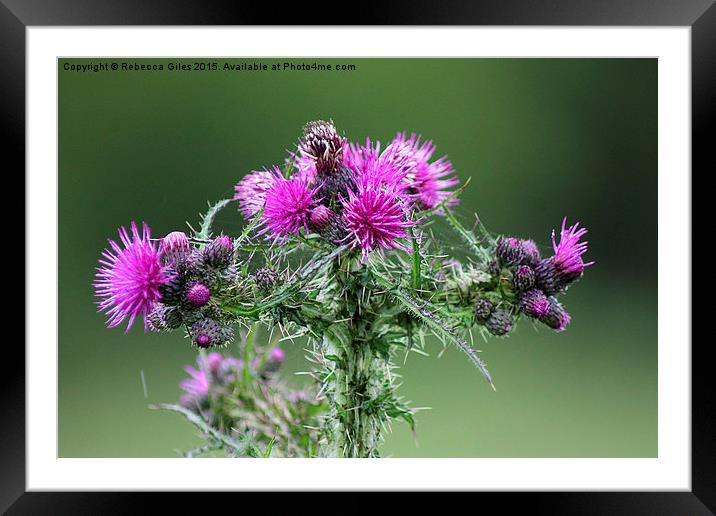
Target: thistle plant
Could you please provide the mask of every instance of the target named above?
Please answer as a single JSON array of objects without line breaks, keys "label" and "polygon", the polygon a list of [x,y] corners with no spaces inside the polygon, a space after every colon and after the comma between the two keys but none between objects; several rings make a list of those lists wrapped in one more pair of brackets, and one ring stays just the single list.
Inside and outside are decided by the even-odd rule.
[{"label": "thistle plant", "polygon": [[[584,228],[563,221],[558,235],[552,232],[552,252],[544,256],[534,240],[490,234],[481,222],[468,229],[454,213],[467,183],[460,185],[447,155],[434,159],[436,145],[416,134],[399,133],[384,149],[379,142],[350,143],[330,121],[309,122],[284,164],[249,173],[235,187],[235,197],[212,204],[198,228],[153,239],[147,224],[119,230],[119,243],[111,240],[100,261],[95,284],[100,310],[107,313],[109,328],[127,322],[127,332],[141,315],[146,331],[180,331],[199,352],[196,367],[187,366],[181,402],[157,407],[181,413],[199,429],[208,443],[188,456],[221,449],[231,456],[336,457],[378,457],[384,430],[397,418],[415,427],[415,411],[398,395],[397,355],[425,348],[427,335],[460,349],[494,389],[494,382],[483,359],[472,344],[475,333],[485,339],[508,336],[523,318],[560,332],[571,322],[560,298],[593,262],[585,262]],[[314,382],[300,391],[292,390],[279,378],[283,354],[277,343],[304,341],[309,375]],[[211,234],[217,212],[235,204],[246,223],[239,235]],[[442,235],[449,229],[461,240],[458,257]]]}]

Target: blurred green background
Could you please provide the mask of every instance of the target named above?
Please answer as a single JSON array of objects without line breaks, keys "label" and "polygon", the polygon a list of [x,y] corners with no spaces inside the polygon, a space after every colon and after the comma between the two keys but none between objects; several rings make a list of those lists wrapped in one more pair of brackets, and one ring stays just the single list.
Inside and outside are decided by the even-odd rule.
[{"label": "blurred green background", "polygon": [[[598,262],[563,299],[574,320],[562,335],[524,322],[508,340],[496,339],[480,346],[497,384],[496,394],[458,350],[450,348],[438,359],[439,343],[428,345],[429,358],[411,355],[402,369],[402,394],[416,406],[432,408],[419,414],[416,438],[403,423],[394,424],[382,450],[389,457],[653,457],[657,455],[657,67],[656,59],[380,59],[317,61],[357,65],[355,71],[165,72],[141,71],[82,73],[64,70],[64,65],[113,61],[72,59],[59,61],[59,454],[63,457],[171,457],[200,443],[194,429],[177,415],[148,410],[148,403],[177,401],[183,365],[193,363],[195,352],[179,334],[144,334],[139,324],[126,336],[121,329],[106,330],[104,316],[95,313],[92,284],[96,261],[108,237],[115,238],[117,226],[147,220],[157,237],[195,221],[208,202],[231,195],[233,184],[250,170],[282,161],[307,120],[331,117],[350,139],[390,139],[398,129],[419,132],[436,141],[439,154],[448,153],[462,180],[473,177],[460,206],[467,221],[476,211],[491,231],[533,237],[547,249],[551,229],[560,225],[563,216],[589,227],[589,259]],[[220,226],[235,235],[244,224],[238,212],[228,208],[219,217]],[[306,368],[301,349],[287,346],[287,373]],[[141,61],[167,64],[178,60]],[[303,379],[286,374],[298,385]],[[286,60],[261,60],[269,65]],[[147,399],[140,376],[146,378]]]}]

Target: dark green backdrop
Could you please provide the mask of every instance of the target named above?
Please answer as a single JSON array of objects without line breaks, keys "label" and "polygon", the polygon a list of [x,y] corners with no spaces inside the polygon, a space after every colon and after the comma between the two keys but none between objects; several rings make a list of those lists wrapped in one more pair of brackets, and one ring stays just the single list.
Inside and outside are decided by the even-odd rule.
[{"label": "dark green backdrop", "polygon": [[[417,406],[433,407],[419,415],[415,440],[406,426],[396,422],[385,444],[383,454],[399,457],[652,457],[657,455],[657,63],[655,59],[381,59],[318,61],[356,64],[356,71],[248,72],[64,72],[64,63],[81,64],[91,60],[59,60],[59,452],[62,457],[170,457],[200,442],[192,428],[176,415],[149,411],[147,403],[176,401],[183,365],[193,361],[194,352],[180,334],[144,334],[139,324],[130,334],[104,328],[104,316],[95,313],[92,286],[94,267],[107,238],[116,236],[116,228],[133,220],[149,222],[157,237],[195,221],[208,202],[230,195],[233,184],[251,169],[281,162],[307,120],[331,117],[351,139],[390,139],[397,130],[419,131],[437,142],[439,152],[448,154],[463,180],[471,176],[472,182],[462,199],[463,213],[478,212],[491,231],[534,237],[543,246],[564,215],[589,227],[590,259],[598,261],[564,299],[574,321],[563,335],[523,323],[511,338],[481,345],[499,390],[493,392],[470,363],[454,348],[438,358],[439,344],[429,345],[430,358],[411,355],[403,369],[402,393]],[[219,217],[222,228],[235,233],[243,226],[239,214],[230,208]],[[290,372],[305,368],[300,349],[286,346]],[[146,379],[148,398],[144,397],[141,375]],[[177,60],[142,61],[166,64]]]}]

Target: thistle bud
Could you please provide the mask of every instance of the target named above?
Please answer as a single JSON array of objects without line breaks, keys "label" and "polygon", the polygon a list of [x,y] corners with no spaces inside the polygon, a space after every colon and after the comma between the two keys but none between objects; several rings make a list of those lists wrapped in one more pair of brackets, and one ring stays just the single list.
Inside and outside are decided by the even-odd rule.
[{"label": "thistle bud", "polygon": [[570,316],[562,306],[554,297],[549,297],[549,312],[544,318],[540,319],[551,328],[558,332],[564,331],[572,319]]},{"label": "thistle bud", "polygon": [[493,308],[493,303],[488,300],[483,298],[479,298],[475,303],[474,308],[474,312],[477,319],[483,321],[489,318],[492,312]]},{"label": "thistle bud", "polygon": [[278,371],[285,360],[285,354],[283,350],[279,347],[275,347],[270,351],[263,369],[262,374],[272,374]]},{"label": "thistle bud", "polygon": [[501,336],[508,334],[513,328],[513,318],[507,310],[500,308],[496,308],[485,322],[485,326],[492,335]]},{"label": "thistle bud", "polygon": [[175,263],[181,260],[192,251],[189,238],[184,232],[176,231],[168,234],[161,240],[160,247],[160,253],[166,263]]},{"label": "thistle bud", "polygon": [[173,306],[182,303],[184,292],[184,281],[178,276],[158,287],[161,302],[165,305]]},{"label": "thistle bud", "polygon": [[355,188],[354,172],[348,168],[341,165],[333,172],[325,174],[321,179],[321,183],[317,195],[322,198],[329,200],[333,198],[348,197],[349,191]]},{"label": "thistle bud", "polygon": [[520,263],[524,256],[524,251],[522,247],[521,242],[518,238],[512,237],[502,237],[498,242],[496,249],[496,256],[501,266],[511,266]]},{"label": "thistle bud", "polygon": [[192,325],[190,332],[192,338],[196,345],[202,348],[207,348],[225,344],[233,340],[234,336],[233,328],[226,326],[211,318],[205,318],[197,321]]},{"label": "thistle bud", "polygon": [[535,272],[529,265],[520,265],[513,270],[512,277],[512,283],[515,290],[519,292],[528,290],[535,284]]},{"label": "thistle bud", "polygon": [[322,120],[319,120],[310,122],[303,127],[303,134],[299,146],[299,150],[306,155],[311,157],[315,162],[318,175],[331,174],[342,163],[343,157],[343,148],[345,143],[345,139],[338,135],[337,131],[332,121],[327,122]]},{"label": "thistle bud", "polygon": [[164,323],[167,329],[176,329],[180,327],[183,323],[183,318],[181,310],[177,307],[166,307],[163,314]]},{"label": "thistle bud", "polygon": [[279,365],[283,363],[285,359],[285,354],[283,350],[278,347],[274,347],[269,354],[268,361],[271,363],[277,364]]},{"label": "thistle bud", "polygon": [[272,269],[267,267],[264,267],[257,270],[254,276],[257,288],[261,291],[266,292],[272,289],[278,282],[279,278],[279,274]]},{"label": "thistle bud", "polygon": [[161,303],[156,303],[149,314],[147,315],[145,324],[146,328],[153,332],[159,332],[166,328],[166,324],[164,314],[167,309],[167,307]]},{"label": "thistle bud", "polygon": [[334,242],[340,239],[345,235],[345,231],[341,226],[340,221],[340,217],[327,207],[319,204],[311,213],[310,218],[310,229],[316,232],[329,241]]},{"label": "thistle bud", "polygon": [[541,319],[548,315],[550,311],[550,303],[546,295],[541,290],[535,289],[530,289],[522,295],[519,305],[522,312],[529,316],[537,319]]},{"label": "thistle bud", "polygon": [[219,276],[221,281],[229,284],[233,284],[237,281],[239,277],[239,273],[238,269],[235,264],[231,263],[226,269],[221,272]]},{"label": "thistle bud", "polygon": [[525,239],[520,242],[523,254],[523,261],[527,264],[533,266],[537,264],[541,259],[540,253],[538,248],[536,244],[533,240]]},{"label": "thistle bud", "polygon": [[318,205],[310,212],[310,229],[320,234],[328,228],[337,215],[329,208],[323,205]]},{"label": "thistle bud", "polygon": [[562,282],[558,271],[554,265],[552,258],[548,258],[540,261],[535,268],[535,285],[548,295],[552,295],[561,291],[564,286]]},{"label": "thistle bud", "polygon": [[234,248],[232,239],[229,236],[221,235],[210,242],[204,250],[204,263],[213,267],[225,267],[229,265],[233,256]]},{"label": "thistle bud", "polygon": [[192,306],[199,307],[206,305],[209,301],[211,297],[211,293],[209,288],[201,282],[195,282],[191,284],[187,290],[186,297],[187,300]]}]

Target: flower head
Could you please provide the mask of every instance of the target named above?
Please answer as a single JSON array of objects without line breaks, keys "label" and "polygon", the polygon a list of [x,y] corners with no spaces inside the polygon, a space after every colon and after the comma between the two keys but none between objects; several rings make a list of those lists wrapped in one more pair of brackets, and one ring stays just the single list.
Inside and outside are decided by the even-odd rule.
[{"label": "flower head", "polygon": [[563,307],[554,297],[549,297],[549,312],[541,320],[546,324],[557,332],[564,331],[571,321],[571,318],[569,314]]},{"label": "flower head", "polygon": [[524,257],[524,250],[520,240],[515,237],[501,237],[498,242],[495,253],[500,265],[505,266],[512,266],[520,263]]},{"label": "flower head", "polygon": [[335,219],[336,215],[331,209],[323,205],[318,205],[310,212],[310,228],[320,233],[328,228]]},{"label": "flower head", "polygon": [[271,362],[280,364],[284,362],[285,358],[285,352],[279,347],[274,347],[270,352],[268,356],[267,360]]},{"label": "flower head", "polygon": [[168,234],[162,239],[159,247],[160,253],[167,263],[175,263],[191,252],[191,245],[188,237],[183,231],[175,231]]},{"label": "flower head", "polygon": [[522,251],[524,263],[533,266],[537,264],[541,259],[540,252],[536,244],[533,240],[527,239],[522,239],[520,243]]},{"label": "flower head", "polygon": [[209,391],[209,379],[201,364],[198,370],[190,366],[185,366],[184,368],[191,378],[181,380],[179,384],[180,388],[185,392],[180,399],[181,404],[186,407],[193,407],[197,405],[201,405],[207,398]]},{"label": "flower head", "polygon": [[345,139],[339,135],[332,121],[327,122],[322,120],[307,123],[304,127],[303,134],[299,145],[297,165],[302,174],[321,176],[332,173],[342,164]]},{"label": "flower head", "polygon": [[520,291],[525,291],[534,285],[535,279],[535,271],[528,265],[520,265],[515,267],[512,273],[512,283],[515,290]]},{"label": "flower head", "polygon": [[495,308],[492,312],[488,319],[485,322],[485,326],[492,335],[499,336],[503,336],[509,333],[513,327],[513,319],[509,312],[502,308]]},{"label": "flower head", "polygon": [[254,277],[256,285],[259,290],[263,292],[267,292],[277,285],[280,279],[280,276],[278,272],[268,267],[262,267],[255,272]]},{"label": "flower head", "polygon": [[[411,134],[409,139],[405,132],[397,134],[387,150],[395,155],[402,155],[407,159],[413,162],[413,166],[407,175],[406,179],[408,183],[412,201],[416,203],[421,209],[432,209],[436,207],[452,195],[452,192],[445,190],[458,184],[459,180],[453,175],[455,172],[450,161],[444,156],[430,163],[430,160],[436,149],[432,141],[421,141],[421,135]],[[459,200],[455,198],[447,201],[445,205],[452,206],[458,204]]]},{"label": "flower head", "polygon": [[215,267],[224,267],[230,264],[234,249],[233,240],[229,236],[222,234],[211,241],[204,250],[203,257],[206,264]]},{"label": "flower head", "polygon": [[151,230],[146,224],[142,224],[142,232],[140,236],[136,223],[131,223],[131,236],[124,227],[119,229],[119,235],[122,246],[113,240],[108,240],[109,246],[102,253],[103,258],[99,260],[94,286],[97,297],[102,300],[98,302],[99,310],[107,313],[108,319],[107,326],[111,328],[117,326],[128,318],[127,332],[131,328],[137,316],[142,315],[145,320],[160,297],[159,287],[171,279],[172,273],[169,268],[161,263],[156,243],[151,241]]},{"label": "flower head", "polygon": [[262,218],[263,230],[258,234],[267,234],[267,238],[273,239],[275,243],[284,241],[288,235],[297,235],[302,227],[307,229],[310,211],[317,201],[314,197],[316,189],[312,189],[300,178],[285,179],[276,168],[276,178],[274,184],[266,193],[265,206]]},{"label": "flower head", "polygon": [[474,307],[474,311],[475,315],[478,320],[484,321],[489,318],[493,310],[493,303],[487,299],[483,298],[478,298],[475,303]]},{"label": "flower head", "polygon": [[349,143],[346,147],[344,161],[345,165],[353,174],[353,178],[357,188],[385,188],[390,189],[400,195],[404,195],[407,185],[405,181],[408,173],[415,165],[410,154],[396,147],[389,148],[382,152],[380,150],[380,142],[372,142],[367,137],[365,145]]},{"label": "flower head", "polygon": [[584,263],[581,256],[587,251],[588,243],[579,241],[587,232],[586,228],[579,228],[579,222],[566,229],[566,216],[563,220],[560,236],[559,243],[555,242],[555,231],[552,232],[552,241],[554,252],[552,259],[552,263],[564,282],[569,283],[580,277],[586,267],[591,265],[595,262]]},{"label": "flower head", "polygon": [[233,340],[234,336],[233,328],[226,326],[211,318],[204,318],[195,322],[192,326],[190,332],[192,338],[198,347],[202,348],[206,348],[219,345],[223,345]]},{"label": "flower head", "polygon": [[217,374],[219,371],[224,359],[220,352],[210,352],[206,357],[206,364],[209,370],[213,374]]},{"label": "flower head", "polygon": [[355,191],[350,191],[347,199],[341,199],[343,207],[343,218],[348,234],[343,240],[349,242],[352,247],[360,247],[365,261],[370,251],[374,249],[386,250],[393,249],[401,249],[407,252],[413,251],[400,243],[400,239],[408,237],[407,229],[414,224],[406,216],[406,211],[402,201],[393,189],[368,184],[360,186]]},{"label": "flower head", "polygon": [[[238,200],[239,204],[239,208],[243,215],[248,219],[252,217],[262,209],[264,205],[266,192],[271,188],[276,178],[274,174],[265,169],[261,171],[255,171],[245,176],[235,187],[235,193],[234,200]],[[274,172],[279,170],[274,166]]]}]

